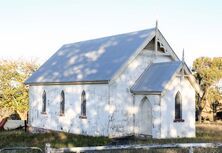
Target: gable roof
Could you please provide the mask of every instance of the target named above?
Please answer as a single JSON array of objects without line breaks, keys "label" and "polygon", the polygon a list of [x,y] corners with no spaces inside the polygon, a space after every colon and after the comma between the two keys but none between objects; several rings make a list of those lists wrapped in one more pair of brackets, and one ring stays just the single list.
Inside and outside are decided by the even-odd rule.
[{"label": "gable roof", "polygon": [[32,76],[26,80],[25,84],[51,83],[67,83],[72,82],[109,81],[112,77],[120,68],[130,57],[146,40],[148,38],[155,35],[155,29],[154,28],[145,30],[123,34],[117,35],[96,39],[90,40],[69,44],[64,45],[35,72],[34,72]]},{"label": "gable roof", "polygon": [[132,87],[131,90],[132,93],[161,93],[164,89],[165,85],[170,81],[172,77],[178,70],[182,65],[182,62],[178,61],[175,61],[173,62],[154,63],[149,66],[151,67],[148,67],[141,76],[135,83]]}]

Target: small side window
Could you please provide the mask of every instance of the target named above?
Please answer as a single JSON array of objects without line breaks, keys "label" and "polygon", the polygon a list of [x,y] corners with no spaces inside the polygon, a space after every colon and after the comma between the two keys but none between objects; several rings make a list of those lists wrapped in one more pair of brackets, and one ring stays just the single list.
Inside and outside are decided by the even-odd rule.
[{"label": "small side window", "polygon": [[175,97],[175,120],[173,121],[178,122],[183,122],[184,120],[182,118],[182,97],[180,92],[178,91]]},{"label": "small side window", "polygon": [[80,118],[87,118],[86,113],[86,94],[84,90],[83,89],[81,96],[81,113]]},{"label": "small side window", "polygon": [[61,91],[61,95],[60,108],[60,114],[62,117],[65,113],[65,94],[63,90]]},{"label": "small side window", "polygon": [[44,89],[42,96],[42,113],[45,114],[46,114],[46,93]]}]

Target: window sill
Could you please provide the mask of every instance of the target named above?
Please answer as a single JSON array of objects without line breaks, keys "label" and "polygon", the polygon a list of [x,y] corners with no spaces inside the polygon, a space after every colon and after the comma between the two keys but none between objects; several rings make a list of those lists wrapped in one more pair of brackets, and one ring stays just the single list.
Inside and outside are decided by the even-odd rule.
[{"label": "window sill", "polygon": [[175,119],[174,122],[184,122],[184,119]]},{"label": "window sill", "polygon": [[79,118],[82,119],[87,119],[87,116],[84,116],[80,115]]},{"label": "window sill", "polygon": [[41,114],[46,115],[48,114],[45,112],[41,112]]},{"label": "window sill", "polygon": [[61,114],[58,116],[62,116],[60,117],[65,116],[65,114]]}]

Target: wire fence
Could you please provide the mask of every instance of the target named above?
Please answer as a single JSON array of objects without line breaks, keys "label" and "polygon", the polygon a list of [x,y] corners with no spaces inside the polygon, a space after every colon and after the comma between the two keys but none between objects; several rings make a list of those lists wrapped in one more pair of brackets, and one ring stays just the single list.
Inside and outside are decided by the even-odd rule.
[{"label": "wire fence", "polygon": [[45,149],[45,153],[64,153],[71,152],[80,153],[84,152],[89,153],[101,153],[99,152],[108,153],[135,153],[162,153],[221,153],[222,151],[222,143],[183,143],[179,144],[152,144],[146,145],[142,144],[132,145],[126,145],[108,146],[104,146],[84,147],[64,148],[51,148],[51,144],[46,144]]},{"label": "wire fence", "polygon": [[40,148],[36,147],[14,147],[4,148],[0,149],[0,153],[72,153],[123,153],[222,153],[222,143],[188,143],[168,144],[146,144],[126,145],[105,146],[80,147],[66,148],[52,148],[50,144],[48,142],[45,146],[44,151]]},{"label": "wire fence", "polygon": [[42,149],[38,147],[6,147],[8,148],[4,148],[0,149],[0,153],[44,153]]}]

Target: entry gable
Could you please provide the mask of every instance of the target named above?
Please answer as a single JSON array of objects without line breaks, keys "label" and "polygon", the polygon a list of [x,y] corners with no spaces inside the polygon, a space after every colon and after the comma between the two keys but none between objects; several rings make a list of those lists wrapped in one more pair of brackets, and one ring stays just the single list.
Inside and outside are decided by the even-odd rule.
[{"label": "entry gable", "polygon": [[171,62],[155,63],[150,65],[144,72],[131,88],[131,92],[135,94],[161,94],[161,93],[164,89],[166,84],[170,81],[174,74],[177,72],[181,65],[181,62],[177,61],[175,62]]},{"label": "entry gable", "polygon": [[191,72],[185,63],[184,63],[180,61],[173,61],[175,62],[170,62],[154,63],[150,65],[138,79],[135,83],[131,88],[130,91],[134,94],[161,94],[165,89],[168,84],[172,81],[175,76],[178,77],[187,77],[189,81],[197,93],[201,95],[202,93],[200,87],[197,83]]}]

